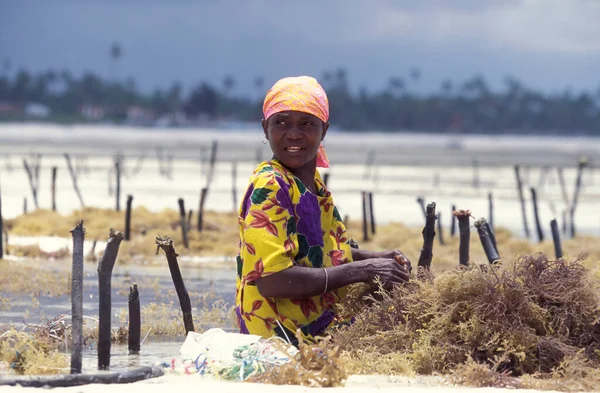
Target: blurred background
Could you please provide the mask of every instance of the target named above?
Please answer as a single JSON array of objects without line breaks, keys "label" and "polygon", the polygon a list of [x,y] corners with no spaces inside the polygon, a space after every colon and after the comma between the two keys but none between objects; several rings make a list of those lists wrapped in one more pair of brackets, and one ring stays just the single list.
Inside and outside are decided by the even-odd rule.
[{"label": "blurred background", "polygon": [[[122,161],[128,178],[122,183],[123,193],[136,195],[136,203],[154,210],[175,206],[177,196],[198,202],[199,190],[215,180],[206,203],[209,210],[232,211],[231,185],[239,198],[256,163],[269,157],[268,147],[261,143],[261,105],[265,92],[280,77],[309,74],[320,80],[330,97],[332,131],[325,141],[331,159],[330,186],[342,210],[350,214],[360,211],[362,189],[375,192],[375,213],[380,221],[400,221],[413,226],[424,222],[415,197],[436,201],[449,213],[451,203],[486,216],[489,192],[497,201],[497,224],[523,234],[513,165],[522,165],[525,199],[529,202],[529,187],[537,187],[543,221],[563,217],[572,202],[564,196],[574,193],[578,161],[583,158],[587,165],[578,202],[592,206],[600,191],[594,180],[594,164],[600,145],[600,2],[592,0],[525,0],[319,1],[287,2],[263,0],[252,1],[26,0],[0,2],[0,152],[4,215],[10,217],[23,213],[24,199],[31,199],[28,179],[21,165],[22,157],[43,157],[37,206],[47,209],[51,166],[58,166],[58,211],[65,213],[79,207],[63,155],[70,154],[81,177],[79,184],[87,206],[114,207],[112,184],[115,157]],[[600,231],[600,215],[581,214],[581,229],[591,234]],[[206,177],[212,142],[219,143],[214,177]]]}]

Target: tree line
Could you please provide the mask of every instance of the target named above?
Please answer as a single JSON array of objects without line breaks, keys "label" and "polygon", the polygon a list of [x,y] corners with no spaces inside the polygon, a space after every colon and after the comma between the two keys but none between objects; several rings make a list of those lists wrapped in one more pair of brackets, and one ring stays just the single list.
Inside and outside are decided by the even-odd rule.
[{"label": "tree line", "polygon": [[[466,80],[458,82],[449,79],[442,82],[438,91],[424,95],[414,93],[422,74],[417,68],[404,77],[391,77],[387,86],[379,91],[371,92],[364,88],[352,93],[346,71],[338,69],[324,72],[319,79],[328,93],[330,104],[332,125],[347,130],[417,131],[428,132],[445,131],[471,133],[528,133],[583,134],[600,135],[600,91],[574,93],[570,91],[548,94],[529,88],[516,78],[506,77],[502,90],[494,91],[482,75],[476,75]],[[140,92],[133,78],[118,81],[105,79],[88,71],[77,77],[67,70],[49,70],[37,73],[20,70],[11,76],[6,71],[0,78],[0,103],[17,105],[34,102],[47,106],[52,114],[48,120],[66,122],[91,121],[82,114],[82,107],[89,106],[103,108],[102,121],[123,122],[128,119],[128,110],[133,106],[147,111],[152,119],[184,113],[187,124],[198,124],[199,119],[206,122],[218,120],[257,121],[261,119],[262,95],[267,89],[261,76],[253,80],[257,93],[255,99],[233,94],[236,81],[233,76],[227,76],[219,83],[202,82],[185,92],[181,83],[174,83],[167,88],[157,88],[150,93]],[[0,120],[15,120],[15,115],[0,111]]]}]

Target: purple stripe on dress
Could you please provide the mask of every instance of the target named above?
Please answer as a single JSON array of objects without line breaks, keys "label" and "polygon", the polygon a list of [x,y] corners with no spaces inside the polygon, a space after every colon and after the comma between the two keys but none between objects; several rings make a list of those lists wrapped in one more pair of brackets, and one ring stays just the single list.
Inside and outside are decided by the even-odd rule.
[{"label": "purple stripe on dress", "polygon": [[249,332],[246,326],[245,322],[242,317],[240,308],[239,306],[235,308],[235,310],[237,318],[238,326],[240,330],[240,333],[245,334],[249,334]]},{"label": "purple stripe on dress", "polygon": [[334,314],[330,311],[324,311],[317,319],[308,325],[308,330],[311,336],[316,336],[324,332],[324,331],[330,324],[334,319]]}]

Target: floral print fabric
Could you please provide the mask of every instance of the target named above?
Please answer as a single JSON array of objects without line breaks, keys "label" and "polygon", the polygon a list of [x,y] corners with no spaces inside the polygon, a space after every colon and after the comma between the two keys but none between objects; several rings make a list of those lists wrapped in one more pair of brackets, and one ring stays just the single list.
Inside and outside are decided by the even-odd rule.
[{"label": "floral print fabric", "polygon": [[315,184],[318,192],[315,196],[290,172],[276,159],[260,164],[253,173],[239,212],[240,251],[237,260],[236,314],[240,331],[265,337],[277,335],[295,342],[296,329],[300,329],[304,339],[311,342],[313,337],[322,334],[327,327],[338,321],[334,305],[346,294],[345,288],[327,292],[323,295],[304,299],[266,298],[259,293],[255,281],[261,277],[276,273],[295,265],[316,268],[335,266],[353,261],[344,224],[317,170],[315,177]]}]

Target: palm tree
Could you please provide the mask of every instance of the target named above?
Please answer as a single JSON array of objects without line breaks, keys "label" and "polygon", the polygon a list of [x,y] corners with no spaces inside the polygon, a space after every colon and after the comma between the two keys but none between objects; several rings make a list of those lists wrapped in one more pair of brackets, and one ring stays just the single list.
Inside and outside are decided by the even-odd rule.
[{"label": "palm tree", "polygon": [[229,75],[226,75],[223,80],[223,86],[225,91],[228,96],[231,91],[232,91],[236,84],[236,82],[233,76]]},{"label": "palm tree", "polygon": [[109,54],[111,61],[111,71],[113,71],[108,73],[110,73],[114,72],[116,68],[116,64],[118,61],[122,56],[122,50],[121,45],[114,41],[109,50]]}]

